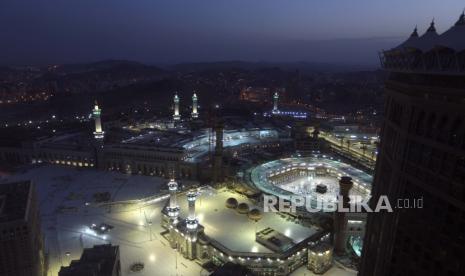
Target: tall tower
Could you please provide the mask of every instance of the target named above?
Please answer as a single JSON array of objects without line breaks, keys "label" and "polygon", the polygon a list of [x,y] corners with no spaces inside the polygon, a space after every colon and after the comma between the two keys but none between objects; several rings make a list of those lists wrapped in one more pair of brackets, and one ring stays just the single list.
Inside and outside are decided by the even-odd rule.
[{"label": "tall tower", "polygon": [[196,94],[195,91],[192,97],[192,112],[191,117],[194,119],[198,118],[198,99]]},{"label": "tall tower", "polygon": [[186,227],[191,230],[195,230],[197,228],[198,222],[196,218],[195,211],[195,202],[197,197],[197,193],[194,191],[190,191],[187,193],[188,207],[188,216],[186,220]]},{"label": "tall tower", "polygon": [[273,108],[272,113],[275,114],[279,113],[278,105],[279,95],[277,91],[276,91],[273,96]]},{"label": "tall tower", "polygon": [[216,133],[215,149],[213,161],[213,180],[215,183],[223,181],[223,133],[224,125],[222,121],[218,119],[214,127],[215,135]]},{"label": "tall tower", "polygon": [[175,93],[175,95],[173,99],[174,105],[174,111],[173,118],[176,122],[177,121],[181,119],[181,116],[179,110],[179,102],[180,100],[177,93]]},{"label": "tall tower", "polygon": [[97,101],[95,101],[95,105],[93,110],[92,112],[95,123],[95,130],[93,134],[94,134],[95,139],[99,139],[99,140],[104,138],[104,132],[102,131],[101,116],[101,108],[100,110]]},{"label": "tall tower", "polygon": [[196,218],[195,211],[195,202],[198,194],[194,191],[190,191],[187,193],[188,207],[188,215],[185,222],[186,222],[187,234],[186,232],[187,239],[185,243],[184,252],[185,252],[184,256],[189,259],[193,260],[196,256],[196,243],[198,231],[197,226],[198,228],[198,222]]},{"label": "tall tower", "polygon": [[177,194],[178,186],[177,182],[173,179],[171,179],[168,184],[169,194],[170,192],[169,204],[167,208],[169,218],[170,217],[172,221],[172,222],[177,223],[177,221],[179,213],[179,206],[177,202]]},{"label": "tall tower", "polygon": [[[334,243],[334,247],[335,253],[342,256],[345,252],[346,234],[345,236],[347,222],[345,213],[336,211],[334,219],[334,237],[335,235]],[[339,182],[339,198],[343,201],[342,206],[346,209],[350,207],[349,200],[350,202],[349,192],[353,185],[352,179],[346,176],[342,176]]]},{"label": "tall tower", "polygon": [[35,275],[39,276],[47,275],[47,265],[45,249],[41,228],[41,217],[39,213],[39,202],[35,187],[31,181],[22,181],[18,182],[2,183],[0,186],[0,231],[1,235],[0,258],[0,275]]},{"label": "tall tower", "polygon": [[367,228],[363,244],[362,259],[359,276],[418,275],[426,276],[441,275],[465,275],[465,265],[462,250],[465,246],[464,226],[465,220],[465,112],[464,104],[465,84],[465,19],[463,12],[458,21],[447,31],[438,36],[432,24],[427,32],[419,37],[415,31],[410,38],[397,47],[380,53],[381,65],[389,74],[385,83],[385,112],[370,204],[375,205],[382,195],[386,195],[393,207],[398,206],[392,212],[368,213]]}]

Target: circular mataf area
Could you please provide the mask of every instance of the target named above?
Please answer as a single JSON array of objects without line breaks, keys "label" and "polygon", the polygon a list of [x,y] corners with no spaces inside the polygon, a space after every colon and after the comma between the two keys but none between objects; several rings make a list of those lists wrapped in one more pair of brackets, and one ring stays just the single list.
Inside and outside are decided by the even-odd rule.
[{"label": "circular mataf area", "polygon": [[[254,186],[265,193],[288,199],[292,196],[296,195],[303,196],[310,199],[312,206],[316,206],[318,201],[329,203],[335,202],[339,193],[339,179],[343,176],[348,176],[352,178],[354,185],[350,192],[350,196],[360,196],[363,198],[369,197],[371,189],[372,176],[345,163],[326,157],[307,157],[303,158],[288,158],[271,161],[260,165],[252,169],[251,174],[251,180]],[[352,200],[356,200],[352,197]]]}]

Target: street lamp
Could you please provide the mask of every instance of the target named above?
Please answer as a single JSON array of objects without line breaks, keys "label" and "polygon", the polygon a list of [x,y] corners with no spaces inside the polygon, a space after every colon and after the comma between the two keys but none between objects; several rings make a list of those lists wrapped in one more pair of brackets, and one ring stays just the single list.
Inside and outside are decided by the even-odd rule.
[{"label": "street lamp", "polygon": [[177,253],[178,243],[176,242],[174,251],[175,257],[175,265],[176,275],[178,275],[177,272],[178,265],[177,264]]}]

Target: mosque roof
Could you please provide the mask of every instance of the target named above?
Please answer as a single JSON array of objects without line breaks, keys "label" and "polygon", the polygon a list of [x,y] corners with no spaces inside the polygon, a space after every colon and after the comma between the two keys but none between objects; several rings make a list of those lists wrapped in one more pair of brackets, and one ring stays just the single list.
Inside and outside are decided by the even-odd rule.
[{"label": "mosque roof", "polygon": [[459,52],[465,50],[465,14],[462,12],[457,22],[448,30],[441,34],[438,34],[436,30],[434,20],[431,23],[429,27],[426,32],[422,35],[418,37],[418,32],[416,27],[408,39],[399,45],[391,50],[398,50],[411,49],[418,50],[422,52],[427,52],[439,48],[448,48],[454,51]]}]

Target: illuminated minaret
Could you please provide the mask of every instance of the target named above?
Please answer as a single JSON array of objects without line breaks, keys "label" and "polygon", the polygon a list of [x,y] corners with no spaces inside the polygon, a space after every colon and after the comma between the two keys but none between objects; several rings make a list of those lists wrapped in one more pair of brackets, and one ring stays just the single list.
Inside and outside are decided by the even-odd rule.
[{"label": "illuminated minaret", "polygon": [[93,117],[95,121],[95,130],[93,134],[94,134],[95,139],[103,139],[104,137],[104,132],[102,131],[101,118],[101,108],[100,110],[97,101],[95,101],[95,105],[93,111],[92,110]]},{"label": "illuminated minaret", "polygon": [[198,99],[196,94],[195,91],[192,97],[192,113],[191,115],[193,119],[198,118]]},{"label": "illuminated minaret", "polygon": [[[337,255],[342,255],[345,253],[346,241],[346,229],[347,223],[346,218],[346,214],[341,211],[335,211],[334,224],[334,250]],[[353,186],[352,177],[342,176],[339,182],[339,200],[342,200],[342,208],[350,208],[350,201],[349,194],[350,190]]]},{"label": "illuminated minaret", "polygon": [[177,94],[178,93],[176,93],[173,100],[174,100],[174,110],[173,119],[177,121],[181,119],[181,117],[179,111],[179,102],[180,100]]},{"label": "illuminated minaret", "polygon": [[194,191],[190,191],[187,193],[188,207],[188,216],[186,220],[186,227],[191,230],[196,229],[198,224],[195,213],[195,202],[197,197],[197,193]]},{"label": "illuminated minaret", "polygon": [[274,114],[279,113],[278,106],[279,95],[278,92],[275,92],[273,96],[273,108],[272,113]]},{"label": "illuminated minaret", "polygon": [[178,186],[177,182],[173,179],[171,179],[168,184],[169,194],[170,192],[169,206],[167,207],[168,215],[173,221],[174,222],[176,222],[179,214],[179,207],[177,203],[177,197],[176,193],[177,193]]}]

